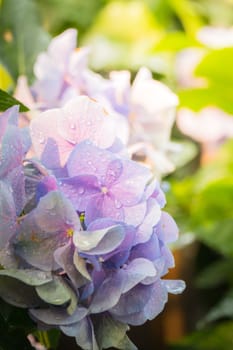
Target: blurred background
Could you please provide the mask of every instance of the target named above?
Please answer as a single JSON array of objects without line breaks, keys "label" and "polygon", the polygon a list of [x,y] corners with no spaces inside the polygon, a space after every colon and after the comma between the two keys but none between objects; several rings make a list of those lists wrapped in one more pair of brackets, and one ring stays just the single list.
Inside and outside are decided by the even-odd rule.
[{"label": "blurred background", "polygon": [[[167,202],[166,210],[173,215],[180,229],[180,239],[173,248],[176,261],[176,267],[167,278],[183,278],[188,286],[182,295],[171,297],[163,313],[155,320],[140,327],[133,327],[129,334],[140,350],[233,350],[233,155],[233,0],[137,0],[133,1],[79,0],[0,0],[0,88],[13,93],[19,75],[27,75],[29,81],[33,83],[33,64],[39,52],[46,49],[51,38],[70,27],[78,29],[78,46],[87,46],[91,47],[90,65],[92,69],[106,76],[110,70],[127,69],[131,71],[133,78],[141,66],[146,66],[152,71],[153,77],[167,84],[179,97],[180,102],[177,112],[177,120],[172,132],[172,139],[184,150],[173,159],[177,170],[162,178],[162,186],[166,192]],[[67,339],[61,338],[59,349],[67,348]],[[77,349],[69,339],[69,349]]]}]

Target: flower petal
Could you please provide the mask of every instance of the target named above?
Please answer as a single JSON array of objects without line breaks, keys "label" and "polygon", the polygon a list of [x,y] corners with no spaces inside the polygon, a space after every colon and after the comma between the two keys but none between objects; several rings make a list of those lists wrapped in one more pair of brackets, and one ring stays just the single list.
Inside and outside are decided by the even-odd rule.
[{"label": "flower petal", "polygon": [[11,187],[7,184],[2,181],[0,181],[0,223],[1,221],[0,230],[0,249],[5,247],[7,243],[12,237],[15,233],[16,229],[16,214],[15,205],[14,201]]},{"label": "flower petal", "polygon": [[75,245],[79,251],[94,255],[99,254],[104,254],[109,252],[113,250],[121,243],[124,238],[124,229],[119,225],[117,226],[113,226],[106,228],[94,231],[76,231],[73,237],[73,241]]},{"label": "flower petal", "polygon": [[86,96],[80,96],[67,102],[67,104],[63,107],[62,112],[58,120],[58,133],[67,141],[76,144],[86,140],[89,140],[101,148],[108,148],[113,144],[116,136],[115,124],[114,120],[103,108],[97,101],[93,100]]},{"label": "flower petal", "polygon": [[121,296],[124,285],[124,275],[123,271],[119,270],[116,272],[111,274],[107,277],[106,277],[102,283],[95,292],[91,303],[89,307],[90,312],[93,313],[98,313],[106,311],[110,309],[115,305],[116,305],[119,300],[120,296]]}]

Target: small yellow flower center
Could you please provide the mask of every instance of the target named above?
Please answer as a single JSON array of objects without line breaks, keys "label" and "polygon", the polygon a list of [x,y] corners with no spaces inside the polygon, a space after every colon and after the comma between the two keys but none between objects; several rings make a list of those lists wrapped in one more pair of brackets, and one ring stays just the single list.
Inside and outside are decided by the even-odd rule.
[{"label": "small yellow flower center", "polygon": [[104,195],[105,194],[109,191],[108,190],[106,186],[102,186],[104,187],[101,187],[101,191]]},{"label": "small yellow flower center", "polygon": [[66,231],[67,238],[68,237],[72,237],[74,232],[73,228],[68,228]]}]

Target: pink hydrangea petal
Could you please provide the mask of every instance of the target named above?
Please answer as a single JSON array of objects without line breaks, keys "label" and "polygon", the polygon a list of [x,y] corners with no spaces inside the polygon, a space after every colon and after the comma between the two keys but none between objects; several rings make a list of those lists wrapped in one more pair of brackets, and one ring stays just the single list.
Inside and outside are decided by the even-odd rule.
[{"label": "pink hydrangea petal", "polygon": [[114,142],[116,134],[114,120],[103,108],[99,103],[91,99],[86,96],[78,96],[80,97],[71,100],[64,106],[59,118],[58,119],[58,131],[61,136],[66,140],[74,144],[79,143],[85,140],[89,140],[99,147],[103,148],[107,148],[111,146]]},{"label": "pink hydrangea petal", "polygon": [[161,240],[167,243],[173,242],[178,239],[178,235],[179,231],[177,226],[174,220],[168,213],[163,211],[161,217],[160,223],[162,232],[162,235]]},{"label": "pink hydrangea petal", "polygon": [[75,50],[77,43],[77,30],[72,28],[66,30],[61,34],[54,38],[51,42],[48,48],[48,53],[54,60],[59,66],[64,63],[66,65],[73,50]]},{"label": "pink hydrangea petal", "polygon": [[136,205],[128,207],[125,206],[124,209],[124,220],[128,225],[132,225],[135,227],[139,226],[144,220],[147,209],[147,206],[145,201],[142,202]]},{"label": "pink hydrangea petal", "polygon": [[30,126],[30,131],[34,150],[37,156],[43,158],[44,164],[50,168],[55,168],[64,165],[68,158],[73,148],[73,145],[69,143],[58,133],[57,126],[58,119],[61,114],[62,113],[60,109],[52,109],[42,113],[32,120]]}]

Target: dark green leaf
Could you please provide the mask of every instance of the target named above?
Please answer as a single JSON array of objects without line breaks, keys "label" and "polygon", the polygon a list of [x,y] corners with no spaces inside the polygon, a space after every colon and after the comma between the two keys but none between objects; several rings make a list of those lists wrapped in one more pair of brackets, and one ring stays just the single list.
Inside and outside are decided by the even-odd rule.
[{"label": "dark green leaf", "polygon": [[0,89],[0,111],[4,111],[6,110],[14,105],[19,105],[20,107],[20,112],[25,112],[29,110],[28,107],[27,107],[19,101],[7,93],[7,92]]},{"label": "dark green leaf", "polygon": [[211,309],[203,319],[199,322],[199,326],[203,326],[207,323],[215,321],[221,318],[229,318],[233,319],[233,290],[230,290],[224,298],[212,308]]},{"label": "dark green leaf", "polygon": [[227,280],[231,280],[233,281],[232,273],[233,269],[233,260],[231,259],[225,259],[223,260],[217,261],[213,263],[209,266],[201,271],[198,276],[195,283],[198,288],[211,288],[219,286]]},{"label": "dark green leaf", "polygon": [[217,221],[205,227],[203,222],[203,226],[198,228],[195,233],[198,238],[210,247],[218,252],[223,254],[224,255],[229,257],[233,257],[233,242],[232,238],[233,220],[232,219]]}]

